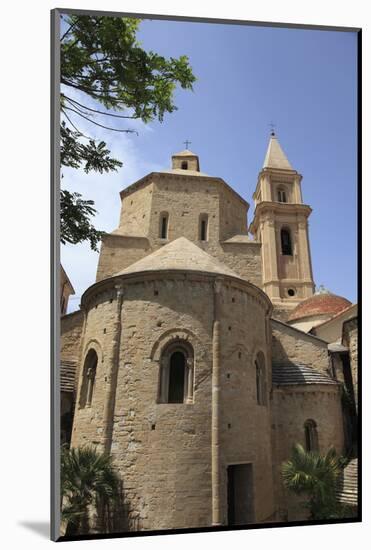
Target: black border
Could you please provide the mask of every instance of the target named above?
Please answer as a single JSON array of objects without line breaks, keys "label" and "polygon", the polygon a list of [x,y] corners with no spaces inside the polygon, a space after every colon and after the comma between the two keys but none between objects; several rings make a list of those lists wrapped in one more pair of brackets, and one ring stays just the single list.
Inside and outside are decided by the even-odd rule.
[{"label": "black border", "polygon": [[[355,523],[362,522],[362,346],[362,306],[362,192],[362,28],[307,24],[280,23],[230,19],[138,13],[60,8],[56,8],[51,11],[51,185],[51,410],[51,422],[50,426],[51,442],[51,541],[60,542],[181,534],[259,529]],[[59,306],[58,296],[60,284],[59,253],[59,221],[60,217],[58,195],[60,187],[59,121],[60,117],[59,102],[60,82],[59,45],[59,19],[62,14],[89,15],[119,17],[128,17],[144,19],[252,26],[300,29],[307,30],[357,32],[357,209],[358,219],[357,223],[358,255],[357,259],[358,303],[358,479],[358,512],[355,518],[336,519],[323,521],[310,521],[274,522],[257,524],[180,529],[138,531],[70,536],[60,536],[59,485],[59,340],[60,333]]]}]

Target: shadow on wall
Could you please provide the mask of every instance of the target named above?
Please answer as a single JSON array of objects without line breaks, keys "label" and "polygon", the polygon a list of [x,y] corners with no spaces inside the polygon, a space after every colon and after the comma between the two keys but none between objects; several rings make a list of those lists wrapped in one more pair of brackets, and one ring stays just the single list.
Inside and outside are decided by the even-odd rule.
[{"label": "shadow on wall", "polygon": [[310,357],[308,357],[308,361],[304,362],[299,360],[294,363],[291,358],[289,358],[279,339],[272,335],[272,352],[273,382],[277,384],[284,383],[289,383],[302,384],[310,382],[325,383],[329,383],[329,378],[333,379],[329,363],[326,369],[319,369],[313,361],[310,361]]},{"label": "shadow on wall", "polygon": [[119,490],[118,499],[112,506],[102,503],[98,507],[97,514],[95,520],[96,529],[94,531],[98,533],[110,533],[131,531],[135,530],[136,525],[132,518],[133,513],[129,510],[125,500],[123,483],[121,479]]},{"label": "shadow on wall", "polygon": [[295,379],[296,383],[305,383],[306,379],[302,370],[298,365],[299,364],[293,362],[288,356],[280,340],[273,335],[272,336],[272,366],[274,370],[273,374],[273,382],[275,383],[284,382],[283,378],[287,379],[287,375]]}]

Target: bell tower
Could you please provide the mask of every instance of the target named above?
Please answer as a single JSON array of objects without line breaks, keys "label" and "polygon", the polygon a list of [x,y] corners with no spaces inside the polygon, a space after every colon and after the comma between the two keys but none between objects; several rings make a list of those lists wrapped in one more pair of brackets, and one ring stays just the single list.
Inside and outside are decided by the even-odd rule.
[{"label": "bell tower", "polygon": [[301,184],[302,177],[297,171],[293,169],[281,147],[274,131],[272,131],[262,170],[259,174],[256,189],[254,194],[255,208],[254,218],[249,229],[257,241],[262,242],[262,263],[263,289],[270,298],[273,304],[280,309],[290,310],[303,300],[313,295],[314,287],[308,231],[308,219],[312,210],[308,205],[304,204],[302,199]]}]

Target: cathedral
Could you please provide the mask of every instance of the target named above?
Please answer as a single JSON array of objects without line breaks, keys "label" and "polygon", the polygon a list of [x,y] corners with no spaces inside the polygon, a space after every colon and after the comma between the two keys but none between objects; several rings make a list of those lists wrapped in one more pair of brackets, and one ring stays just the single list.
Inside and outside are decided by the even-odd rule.
[{"label": "cathedral", "polygon": [[79,310],[61,317],[61,439],[75,447],[89,445],[110,454],[122,481],[123,505],[117,512],[119,530],[161,530],[300,520],[307,518],[301,502],[283,487],[281,472],[282,463],[290,458],[293,445],[299,443],[308,450],[326,452],[332,445],[340,455],[351,457],[339,487],[339,500],[357,509],[357,305],[322,288],[315,292],[308,228],[311,207],[303,202],[301,174],[292,167],[273,131],[253,196],[255,210],[248,225],[248,204],[224,179],[201,172],[199,157],[188,149],[173,155],[171,168],[148,174],[120,192],[121,210],[118,228],[103,235],[95,283],[83,293]]}]

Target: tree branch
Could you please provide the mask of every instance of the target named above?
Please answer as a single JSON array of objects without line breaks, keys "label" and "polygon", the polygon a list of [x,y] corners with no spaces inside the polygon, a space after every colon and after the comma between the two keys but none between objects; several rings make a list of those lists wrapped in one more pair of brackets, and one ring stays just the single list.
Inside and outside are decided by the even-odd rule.
[{"label": "tree branch", "polygon": [[110,116],[115,118],[128,119],[137,119],[140,117],[138,116],[127,116],[119,115],[111,113],[103,112],[99,110],[93,109],[82,104],[75,100],[70,98],[64,94],[60,94],[68,101],[90,111],[107,116]]},{"label": "tree branch", "polygon": [[85,116],[76,110],[71,108],[72,107],[64,107],[64,109],[67,109],[73,112],[74,112],[83,118],[96,125],[105,129],[122,133],[136,133],[138,136],[138,132],[134,130],[130,130],[118,129],[106,126],[99,123]]},{"label": "tree branch", "polygon": [[63,116],[64,115],[75,130],[78,133],[79,137],[84,137],[87,139],[91,140],[93,139],[89,137],[82,133],[81,132],[73,123],[66,113],[63,107],[61,110],[63,112]]},{"label": "tree branch", "polygon": [[[62,42],[72,29],[75,27],[78,22],[78,20],[77,20],[72,24],[71,24],[69,28],[67,30],[63,35],[60,40],[60,42]],[[63,21],[63,16],[62,19]]]}]

